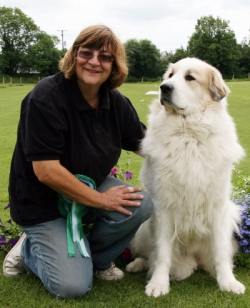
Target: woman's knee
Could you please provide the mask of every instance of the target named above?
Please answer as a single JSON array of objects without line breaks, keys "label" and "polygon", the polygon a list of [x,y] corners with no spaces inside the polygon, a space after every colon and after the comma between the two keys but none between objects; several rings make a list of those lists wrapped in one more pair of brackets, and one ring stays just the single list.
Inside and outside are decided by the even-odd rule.
[{"label": "woman's knee", "polygon": [[88,292],[92,289],[92,276],[91,279],[84,279],[82,282],[63,281],[55,286],[55,285],[47,290],[55,297],[59,299],[69,299],[82,297]]}]

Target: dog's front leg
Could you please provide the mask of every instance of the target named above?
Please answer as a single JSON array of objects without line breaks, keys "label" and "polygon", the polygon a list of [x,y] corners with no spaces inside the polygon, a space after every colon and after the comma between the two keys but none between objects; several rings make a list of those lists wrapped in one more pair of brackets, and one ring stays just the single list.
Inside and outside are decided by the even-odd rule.
[{"label": "dog's front leg", "polygon": [[233,259],[233,231],[232,222],[230,226],[230,222],[232,219],[228,214],[226,218],[225,215],[221,220],[217,219],[217,224],[214,225],[213,240],[214,245],[213,248],[213,253],[216,275],[217,280],[220,290],[225,291],[232,292],[238,294],[243,294],[245,291],[245,286],[241,283],[235,278],[232,270],[233,266],[232,257]]},{"label": "dog's front leg", "polygon": [[157,297],[168,293],[170,289],[169,278],[169,274],[171,265],[172,249],[172,243],[171,238],[172,236],[169,218],[165,216],[167,215],[161,211],[159,213],[155,213],[152,220],[154,231],[154,249],[149,259],[149,263],[150,267],[149,273],[152,273],[152,276],[146,287],[146,295],[151,296]]}]

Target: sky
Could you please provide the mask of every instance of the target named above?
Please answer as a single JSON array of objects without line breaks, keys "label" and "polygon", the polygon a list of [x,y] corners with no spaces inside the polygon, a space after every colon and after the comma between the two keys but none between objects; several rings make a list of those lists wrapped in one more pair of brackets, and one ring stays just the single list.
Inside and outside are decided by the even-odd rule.
[{"label": "sky", "polygon": [[152,42],[161,52],[166,51],[173,51],[181,47],[186,48],[189,38],[195,31],[195,26],[201,17],[211,15],[216,18],[218,17],[223,20],[229,21],[230,28],[234,31],[238,43],[241,43],[244,38],[250,39],[250,0],[135,0],[43,0],[39,1],[29,0],[0,0],[0,6],[13,8],[17,7],[24,13],[33,20],[36,25],[43,31],[50,35],[56,35],[61,40],[58,48],[62,47],[62,29],[63,31],[63,40],[66,44],[67,49],[72,45],[76,37],[82,29],[90,25],[99,24],[103,24],[111,28],[117,35],[123,43],[130,39],[146,39]]}]

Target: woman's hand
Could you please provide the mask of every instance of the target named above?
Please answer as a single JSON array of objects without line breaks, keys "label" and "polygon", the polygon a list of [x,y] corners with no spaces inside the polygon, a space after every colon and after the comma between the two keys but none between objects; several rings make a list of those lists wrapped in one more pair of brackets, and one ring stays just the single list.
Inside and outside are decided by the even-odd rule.
[{"label": "woman's hand", "polygon": [[112,187],[105,191],[106,192],[101,193],[101,202],[100,207],[106,210],[111,211],[117,211],[123,214],[127,215],[131,215],[132,213],[128,210],[123,207],[127,206],[125,207],[131,206],[136,207],[140,206],[140,202],[137,200],[142,200],[144,195],[136,193],[141,191],[141,187],[126,187],[125,185],[121,185],[119,186]]}]

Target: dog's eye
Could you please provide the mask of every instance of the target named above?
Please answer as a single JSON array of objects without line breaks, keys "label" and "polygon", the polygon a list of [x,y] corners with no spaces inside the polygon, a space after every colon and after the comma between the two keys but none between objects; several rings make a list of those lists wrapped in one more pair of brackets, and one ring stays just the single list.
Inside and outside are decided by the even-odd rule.
[{"label": "dog's eye", "polygon": [[191,81],[196,79],[192,76],[190,75],[188,75],[184,78],[188,81]]},{"label": "dog's eye", "polygon": [[170,73],[168,77],[171,78],[173,75],[173,73]]}]

